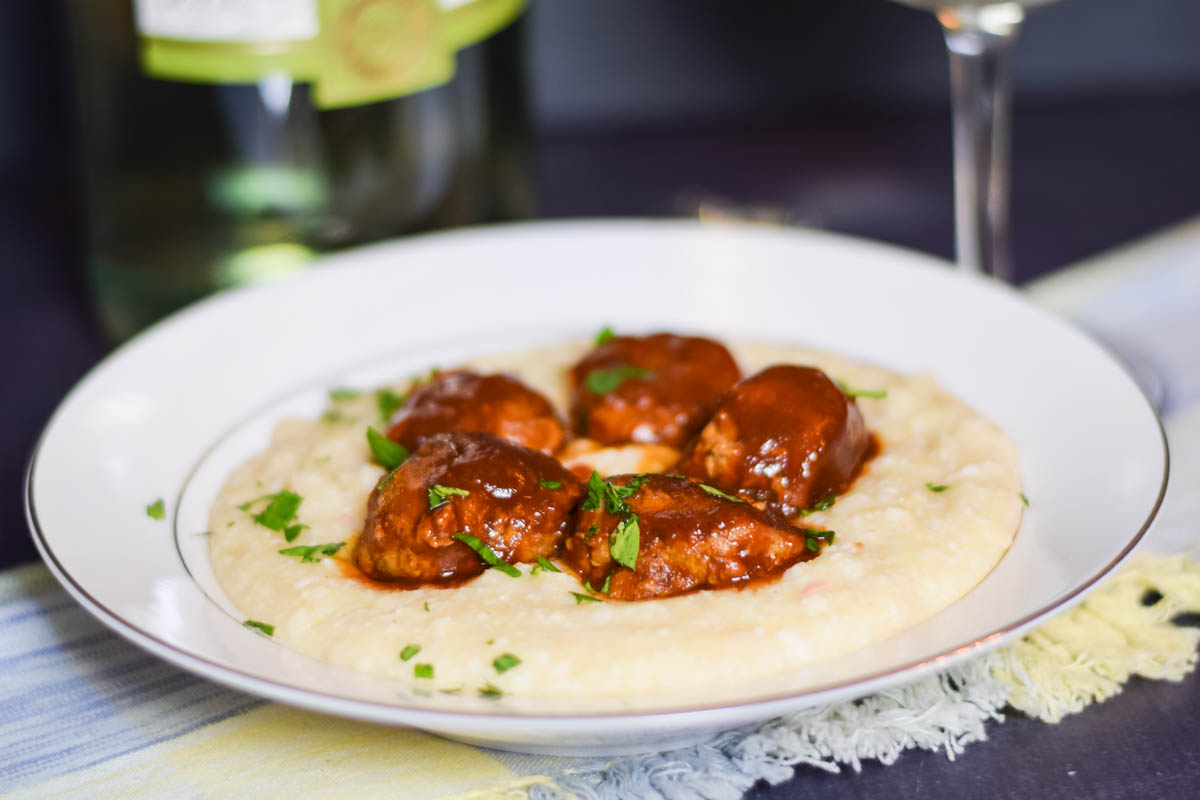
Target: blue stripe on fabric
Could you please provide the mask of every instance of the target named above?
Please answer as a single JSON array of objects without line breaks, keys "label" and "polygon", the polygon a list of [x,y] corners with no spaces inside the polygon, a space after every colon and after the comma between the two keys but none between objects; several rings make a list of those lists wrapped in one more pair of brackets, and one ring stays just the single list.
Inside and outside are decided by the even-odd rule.
[{"label": "blue stripe on fabric", "polygon": [[264,702],[192,676],[150,656],[102,628],[61,590],[34,598],[22,598],[0,605],[0,742],[0,793],[101,764],[159,744],[250,711]]}]

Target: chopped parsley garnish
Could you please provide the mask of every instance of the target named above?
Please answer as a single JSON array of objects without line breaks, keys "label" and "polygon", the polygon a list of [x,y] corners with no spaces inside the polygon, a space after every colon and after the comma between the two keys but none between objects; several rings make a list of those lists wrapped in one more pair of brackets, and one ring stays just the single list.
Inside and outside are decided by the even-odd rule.
[{"label": "chopped parsley garnish", "polygon": [[1020,491],[1019,495],[1024,505],[1027,507],[1030,505],[1030,502],[1024,493]]},{"label": "chopped parsley garnish", "polygon": [[416,644],[408,644],[400,652],[399,656],[402,661],[408,661],[421,651],[421,646]]},{"label": "chopped parsley garnish", "polygon": [[407,449],[402,445],[392,440],[372,427],[368,427],[366,431],[366,437],[374,460],[386,470],[393,470],[402,464],[410,455]]},{"label": "chopped parsley garnish", "polygon": [[202,531],[195,534],[197,536],[210,536],[212,535],[212,531],[211,531],[205,530],[207,531]]},{"label": "chopped parsley garnish", "polygon": [[269,500],[268,504],[261,512],[251,515],[255,522],[269,529],[284,533],[286,541],[290,542],[295,540],[301,531],[309,527],[302,524],[290,524],[302,502],[302,497],[285,489],[277,493],[260,497],[238,506],[239,510],[248,511],[254,505],[264,500]]},{"label": "chopped parsley garnish", "polygon": [[605,579],[600,590],[600,593],[609,594],[612,577],[613,577],[611,572]]},{"label": "chopped parsley garnish", "polygon": [[403,395],[398,394],[391,389],[386,387],[380,389],[375,392],[376,403],[380,418],[385,422],[390,421],[395,412],[404,405],[406,397]]},{"label": "chopped parsley garnish", "polygon": [[837,383],[845,395],[852,398],[862,397],[876,399],[882,399],[887,397],[887,390],[871,390],[854,388],[842,381],[838,380]]},{"label": "chopped parsley garnish", "polygon": [[321,556],[332,556],[345,546],[345,542],[335,542],[325,544],[306,546],[296,546],[279,550],[280,554],[287,556],[300,557],[303,563],[317,563],[321,561]]},{"label": "chopped parsley garnish", "polygon": [[584,535],[585,540],[589,539],[593,536],[599,531],[599,527],[597,524],[593,524],[587,530]]},{"label": "chopped parsley garnish", "polygon": [[616,486],[601,478],[598,472],[593,471],[586,486],[587,496],[580,509],[585,511],[601,509],[602,503],[610,513],[619,514],[628,514],[630,510],[625,500],[637,492],[649,479],[649,475],[640,475],[630,479],[624,486]]},{"label": "chopped parsley garnish", "polygon": [[474,536],[466,533],[454,534],[453,538],[465,543],[475,551],[490,566],[514,578],[520,577],[521,573],[517,568],[499,558],[489,546]]},{"label": "chopped parsley garnish", "polygon": [[483,687],[478,690],[479,696],[484,698],[495,699],[499,698],[503,695],[503,691],[498,687],[490,683],[488,683]]},{"label": "chopped parsley garnish", "polygon": [[621,521],[610,535],[609,543],[610,555],[614,561],[630,569],[636,569],[636,564],[640,542],[639,517],[634,513]]},{"label": "chopped parsley garnish", "polygon": [[616,336],[616,335],[610,326],[605,326],[595,335],[594,343],[597,347],[603,345],[613,340]]},{"label": "chopped parsley garnish", "polygon": [[226,527],[233,527],[235,523],[234,519],[229,521],[227,522]]},{"label": "chopped parsley garnish", "polygon": [[539,568],[544,571],[557,573],[561,572],[555,565],[543,556],[537,556],[537,564],[535,569]]},{"label": "chopped parsley garnish", "polygon": [[432,664],[424,663],[414,664],[414,677],[424,679],[432,679],[434,676],[434,668]]},{"label": "chopped parsley garnish", "polygon": [[501,674],[517,666],[522,663],[520,658],[511,653],[504,653],[493,660],[493,665],[497,673]]},{"label": "chopped parsley garnish", "polygon": [[423,609],[426,613],[431,611],[428,601],[423,602]]},{"label": "chopped parsley garnish", "polygon": [[553,490],[561,489],[564,484],[560,481],[543,479],[539,481],[539,486],[546,489]]},{"label": "chopped parsley garnish", "polygon": [[242,624],[246,627],[257,630],[268,636],[273,636],[275,629],[274,625],[247,619]]},{"label": "chopped parsley garnish", "polygon": [[818,552],[820,548],[820,542],[823,541],[828,544],[832,544],[835,538],[835,532],[831,530],[825,530],[800,527],[796,530],[805,535],[805,546],[811,551]]},{"label": "chopped parsley garnish", "polygon": [[583,511],[597,510],[600,508],[606,493],[606,484],[597,471],[593,471],[586,485],[587,495],[581,507]]},{"label": "chopped parsley garnish", "polygon": [[575,599],[577,605],[587,602],[602,602],[601,599],[590,595],[571,591],[570,593]]},{"label": "chopped parsley garnish", "polygon": [[588,390],[598,395],[605,395],[615,390],[627,380],[649,378],[654,377],[655,373],[651,370],[633,365],[623,365],[611,368],[596,370],[588,374],[584,384]]},{"label": "chopped parsley garnish", "polygon": [[831,491],[819,500],[811,507],[804,509],[799,512],[801,516],[806,516],[812,513],[820,511],[824,511],[833,506],[836,500],[836,496],[835,492]]},{"label": "chopped parsley garnish", "polygon": [[741,503],[747,502],[742,498],[728,494],[714,487],[704,484],[699,484],[699,486],[703,491],[712,496],[731,501]]},{"label": "chopped parsley garnish", "polygon": [[159,498],[152,503],[146,506],[145,510],[148,517],[157,520],[161,520],[165,518],[165,505],[163,499]]},{"label": "chopped parsley garnish", "polygon": [[431,510],[450,502],[451,497],[455,496],[468,497],[471,491],[459,488],[444,486],[439,484],[435,484],[428,489],[428,503]]},{"label": "chopped parsley garnish", "polygon": [[936,485],[931,482],[926,482],[925,487],[930,491],[936,493],[940,493],[945,491],[950,487],[947,485]]},{"label": "chopped parsley garnish", "polygon": [[342,387],[336,387],[328,390],[328,395],[331,401],[336,402],[345,402],[356,398],[360,396],[361,392],[354,389]]}]

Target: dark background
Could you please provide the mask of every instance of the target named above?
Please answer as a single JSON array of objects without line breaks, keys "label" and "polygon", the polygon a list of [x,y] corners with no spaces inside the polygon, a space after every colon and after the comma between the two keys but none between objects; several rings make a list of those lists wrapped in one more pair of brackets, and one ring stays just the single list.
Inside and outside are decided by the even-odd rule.
[{"label": "dark background", "polygon": [[[745,2],[706,0],[535,0],[527,18],[528,72],[539,193],[543,216],[694,214],[700,204],[874,238],[950,257],[953,247],[947,65],[939,31],[931,15],[880,0]],[[1013,203],[1014,258],[1020,279],[1034,277],[1200,213],[1200,4],[1193,0],[1066,0],[1031,13],[1016,49]],[[66,2],[8,2],[0,6],[0,338],[4,361],[0,374],[0,567],[35,558],[22,516],[20,488],[24,460],[56,402],[107,349],[92,324],[82,283],[81,210],[77,202],[69,60],[63,28]],[[1200,784],[1200,720],[1200,683],[1194,676],[1177,687],[1135,682],[1123,696],[1053,729],[1021,718],[993,728],[993,743],[973,746],[959,763],[928,754],[907,754],[896,768],[868,765],[863,776],[824,777],[808,771],[789,787],[756,796],[960,797],[1194,797]]]}]

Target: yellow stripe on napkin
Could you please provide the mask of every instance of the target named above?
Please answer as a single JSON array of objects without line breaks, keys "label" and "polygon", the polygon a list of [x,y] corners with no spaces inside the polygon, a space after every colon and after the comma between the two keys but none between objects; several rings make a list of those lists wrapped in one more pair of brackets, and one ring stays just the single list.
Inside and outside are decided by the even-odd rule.
[{"label": "yellow stripe on napkin", "polygon": [[164,797],[227,798],[362,800],[377,797],[401,797],[414,800],[433,799],[512,781],[516,773],[485,751],[411,729],[382,726],[335,718],[270,704],[128,756],[37,785],[37,797],[88,799],[157,800]]}]

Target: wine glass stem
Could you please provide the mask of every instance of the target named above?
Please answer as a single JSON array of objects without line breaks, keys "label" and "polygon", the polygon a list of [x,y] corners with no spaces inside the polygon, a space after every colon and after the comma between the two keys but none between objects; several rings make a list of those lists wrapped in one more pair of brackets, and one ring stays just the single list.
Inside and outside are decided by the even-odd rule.
[{"label": "wine glass stem", "polygon": [[954,161],[956,252],[961,268],[1012,282],[1008,226],[1011,95],[1009,57],[1022,17],[1020,7],[1007,3],[975,9],[944,10],[938,14],[949,50],[952,102]]}]

